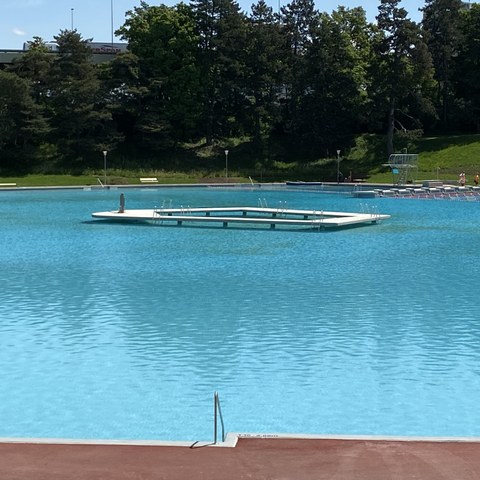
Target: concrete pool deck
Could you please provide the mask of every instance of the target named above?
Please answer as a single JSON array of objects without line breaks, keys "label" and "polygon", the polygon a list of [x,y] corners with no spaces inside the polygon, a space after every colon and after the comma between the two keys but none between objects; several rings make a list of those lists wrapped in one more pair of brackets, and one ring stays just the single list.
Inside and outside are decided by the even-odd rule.
[{"label": "concrete pool deck", "polygon": [[5,480],[118,480],[126,479],[145,480],[208,480],[250,479],[257,480],[311,480],[386,480],[390,479],[451,480],[477,480],[480,476],[480,442],[467,440],[406,440],[355,438],[316,438],[260,436],[239,436],[234,448],[206,446],[151,445],[76,443],[37,443],[0,441],[0,479]]}]

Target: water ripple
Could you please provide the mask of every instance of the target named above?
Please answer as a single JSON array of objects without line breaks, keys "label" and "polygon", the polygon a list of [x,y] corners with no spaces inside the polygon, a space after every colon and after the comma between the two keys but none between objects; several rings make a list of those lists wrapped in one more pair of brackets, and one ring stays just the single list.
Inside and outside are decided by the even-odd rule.
[{"label": "water ripple", "polygon": [[[0,409],[3,436],[195,439],[211,437],[212,392],[219,390],[229,431],[241,431],[413,435],[479,435],[480,416],[476,403],[480,390],[480,323],[475,312],[479,275],[475,265],[480,236],[470,224],[478,206],[459,202],[398,202],[384,198],[379,208],[393,218],[375,227],[332,232],[301,232],[228,229],[159,228],[130,225],[84,223],[92,211],[111,209],[117,202],[118,191],[27,193],[21,196],[2,192],[2,215],[9,219],[0,235],[7,248],[0,253],[0,269],[2,313],[0,321],[0,364],[3,370]],[[239,192],[171,189],[175,202],[187,204],[256,204],[258,192]],[[264,192],[272,205],[288,197],[289,206],[352,211],[359,209],[352,199],[282,191]],[[130,208],[152,207],[143,202],[161,202],[160,192],[128,192]],[[31,217],[32,206],[46,214]]]}]

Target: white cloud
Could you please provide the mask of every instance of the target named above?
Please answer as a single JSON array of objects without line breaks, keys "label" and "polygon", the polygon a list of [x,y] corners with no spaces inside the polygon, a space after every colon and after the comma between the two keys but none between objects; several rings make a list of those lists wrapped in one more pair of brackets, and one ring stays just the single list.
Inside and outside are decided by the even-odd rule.
[{"label": "white cloud", "polygon": [[26,32],[16,27],[12,29],[12,31],[15,35],[20,36],[25,36],[26,34]]}]

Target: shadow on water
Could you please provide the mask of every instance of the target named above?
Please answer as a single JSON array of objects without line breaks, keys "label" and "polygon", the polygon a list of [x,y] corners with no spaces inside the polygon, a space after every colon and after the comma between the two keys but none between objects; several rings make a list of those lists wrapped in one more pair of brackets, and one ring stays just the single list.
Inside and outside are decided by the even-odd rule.
[{"label": "shadow on water", "polygon": [[96,219],[83,221],[80,223],[88,225],[102,224],[107,225],[126,225],[138,227],[149,228],[162,227],[160,228],[199,230],[222,230],[249,231],[279,233],[291,232],[292,233],[319,233],[323,234],[346,231],[378,226],[381,222],[376,224],[374,223],[358,224],[335,227],[337,226],[321,227],[282,227],[276,226],[275,228],[256,226],[245,227],[233,224],[226,227],[219,225],[198,225],[186,224],[182,225],[168,224],[163,224],[160,222],[153,222],[146,220],[128,220]]}]

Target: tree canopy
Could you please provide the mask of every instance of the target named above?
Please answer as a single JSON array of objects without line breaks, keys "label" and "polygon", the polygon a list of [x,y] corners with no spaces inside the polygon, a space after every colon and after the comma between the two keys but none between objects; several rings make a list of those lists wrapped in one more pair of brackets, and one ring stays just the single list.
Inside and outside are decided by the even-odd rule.
[{"label": "tree canopy", "polygon": [[77,30],[63,30],[55,38],[59,50],[53,55],[41,38],[35,37],[20,59],[0,72],[0,151],[3,171],[82,171],[97,163],[101,150],[116,150],[128,163],[142,167],[147,158],[151,165],[166,166],[173,151],[186,142],[212,145],[234,137],[248,143],[253,163],[294,157],[306,160],[332,156],[337,149],[347,150],[358,133],[377,133],[385,135],[385,156],[408,146],[409,139],[426,133],[477,132],[480,126],[480,88],[478,83],[480,6],[465,7],[461,0],[426,0],[421,23],[413,22],[399,0],[380,0],[376,22],[368,22],[363,8],[340,7],[330,14],[317,10],[312,0],[293,0],[276,12],[262,0],[252,5],[250,12],[243,12],[235,0],[193,0],[188,4],[150,6],[145,0],[126,14],[125,22],[117,33],[128,45],[128,51],[118,55],[106,64],[94,64],[88,42]]}]

